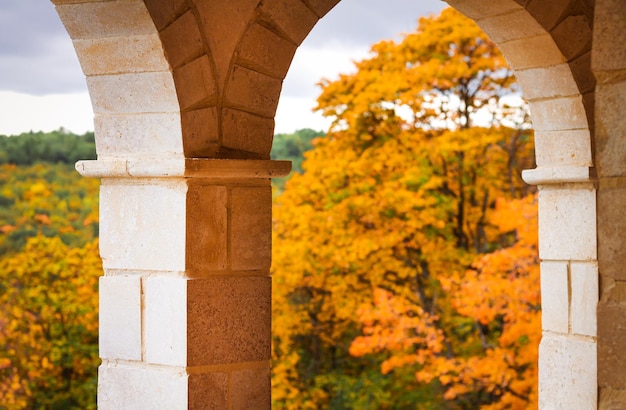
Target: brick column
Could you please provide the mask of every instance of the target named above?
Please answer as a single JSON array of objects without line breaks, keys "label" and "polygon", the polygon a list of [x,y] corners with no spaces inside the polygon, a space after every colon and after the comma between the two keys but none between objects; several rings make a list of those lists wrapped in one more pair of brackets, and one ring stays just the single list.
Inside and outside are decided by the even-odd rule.
[{"label": "brick column", "polygon": [[99,409],[185,409],[190,408],[249,409],[270,409],[271,280],[269,273],[271,258],[271,177],[287,175],[291,163],[282,161],[189,159],[161,160],[132,160],[79,161],[77,168],[82,175],[102,178],[101,197],[100,248],[105,273],[100,282],[100,353],[102,363],[99,369],[98,402]]},{"label": "brick column", "polygon": [[539,254],[541,261],[542,339],[539,349],[539,408],[544,409],[595,409],[597,405],[596,312],[598,301],[598,272],[596,244],[596,189],[591,167],[554,167],[544,166],[531,171],[525,171],[523,175],[526,183],[539,185]]}]

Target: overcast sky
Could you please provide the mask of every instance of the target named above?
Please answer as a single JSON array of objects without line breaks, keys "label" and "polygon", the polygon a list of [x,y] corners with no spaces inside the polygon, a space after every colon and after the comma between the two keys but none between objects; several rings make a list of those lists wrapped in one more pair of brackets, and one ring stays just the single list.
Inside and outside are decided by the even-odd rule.
[{"label": "overcast sky", "polygon": [[[93,129],[92,113],[84,79],[70,40],[49,0],[0,0],[0,134],[15,134],[31,130],[54,130],[62,126],[78,133]],[[310,113],[319,90],[315,85],[322,77],[335,78],[339,73],[352,71],[352,61],[361,59],[367,56],[370,45],[383,39],[400,38],[400,34],[413,31],[420,16],[439,12],[446,4],[438,0],[342,0],[330,13],[319,22],[297,52],[284,84],[276,119],[276,132],[291,132],[299,128],[324,129],[327,125],[320,116]]]}]

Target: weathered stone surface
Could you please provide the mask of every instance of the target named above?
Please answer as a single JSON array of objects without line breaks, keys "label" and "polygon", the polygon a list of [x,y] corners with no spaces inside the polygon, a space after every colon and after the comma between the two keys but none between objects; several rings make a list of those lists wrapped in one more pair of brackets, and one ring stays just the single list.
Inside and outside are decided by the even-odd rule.
[{"label": "weathered stone surface", "polygon": [[542,318],[542,329],[557,333],[567,334],[569,330],[569,294],[568,271],[568,263],[563,261],[555,262],[543,261],[540,266],[541,278],[541,296]]},{"label": "weathered stone surface", "polygon": [[488,2],[489,3],[479,0],[447,0],[446,2],[456,9],[460,11],[466,16],[476,20],[487,17],[496,15],[505,14],[512,11],[521,9],[520,4],[512,0],[495,0]]},{"label": "weathered stone surface", "polygon": [[573,76],[570,67],[564,63],[554,66],[533,68],[521,70],[517,70],[515,74],[519,82],[522,89],[524,98],[530,101],[542,99],[571,96],[578,94],[578,88]]},{"label": "weathered stone surface", "polygon": [[174,71],[174,80],[176,84],[176,90],[181,110],[187,110],[197,108],[215,106],[218,97],[217,89],[211,67],[208,57],[204,56],[192,61],[180,67]]},{"label": "weathered stone surface", "polygon": [[581,184],[569,187],[543,188],[539,191],[539,254],[542,260],[567,260],[590,261],[596,260],[597,255],[596,242],[596,196],[592,185],[585,186]]},{"label": "weathered stone surface", "polygon": [[187,376],[184,371],[152,368],[104,363],[98,369],[98,409],[105,410],[151,410],[155,409],[188,410],[188,383]]},{"label": "weathered stone surface", "polygon": [[626,324],[624,320],[626,316],[626,300],[619,303],[608,303],[603,301],[598,304],[598,383],[601,388],[608,387],[614,389],[626,389],[626,352],[624,348],[626,345]]},{"label": "weathered stone surface", "polygon": [[535,130],[542,131],[572,130],[581,129],[588,129],[587,115],[581,95],[575,96],[563,97],[531,101],[529,105],[531,113],[533,126]]},{"label": "weathered stone surface", "polygon": [[141,297],[141,279],[139,275],[131,276],[105,276],[100,278],[99,283],[99,356],[104,359],[114,359],[141,360],[142,356]]},{"label": "weathered stone surface", "polygon": [[[609,179],[600,181],[600,188],[597,195],[598,207],[598,256],[600,271],[603,276],[622,281],[626,280],[626,186],[619,187],[611,187],[613,180]],[[618,182],[622,179],[618,179],[614,182]]]},{"label": "weathered stone surface", "polygon": [[596,313],[599,297],[599,286],[598,267],[596,262],[583,263],[579,262],[572,262],[570,266],[571,284],[570,282],[571,296],[571,306],[570,310],[571,322],[571,331],[573,334],[594,337],[597,335],[597,322]]},{"label": "weathered stone surface", "polygon": [[188,329],[187,333],[188,361],[189,366],[258,361],[270,360],[271,330],[271,277],[261,277],[227,276],[196,279],[188,279],[187,284],[187,307]]},{"label": "weathered stone surface", "polygon": [[269,270],[271,262],[271,189],[268,183],[268,187],[250,187],[232,188],[231,231],[230,235],[231,251],[231,265],[233,270],[245,271],[250,270]]},{"label": "weathered stone surface", "polygon": [[93,109],[96,114],[101,113],[115,114],[136,113],[167,112],[176,112],[180,111],[176,95],[172,73],[168,72],[153,72],[96,76],[87,77],[87,84],[91,97]]},{"label": "weathered stone surface", "polygon": [[248,113],[244,111],[229,109],[222,109],[222,143],[224,147],[230,149],[245,153],[251,153],[246,156],[251,156],[263,159],[269,159],[272,144],[274,129],[274,120],[269,118]]},{"label": "weathered stone surface", "polygon": [[124,114],[118,115],[98,114],[93,118],[96,132],[96,147],[99,158],[103,159],[107,157],[128,157],[161,156],[175,157],[183,155],[182,134],[179,113],[174,112],[170,113],[158,113]]},{"label": "weathered stone surface", "polygon": [[217,107],[210,107],[181,112],[181,117],[183,134],[184,138],[183,143],[186,158],[199,158],[216,157],[220,141]]},{"label": "weathered stone surface", "polygon": [[524,9],[516,9],[505,14],[500,14],[482,19],[478,20],[477,23],[480,27],[489,37],[493,41],[497,43],[543,34],[547,31]]},{"label": "weathered stone surface", "polygon": [[626,176],[626,116],[623,109],[626,105],[626,78],[622,81],[610,84],[599,84],[596,88],[596,113],[595,154],[599,177]]},{"label": "weathered stone surface", "polygon": [[232,72],[228,87],[225,93],[225,103],[226,107],[241,109],[270,119],[274,117],[283,81],[252,70],[239,66],[235,66]]},{"label": "weathered stone surface", "polygon": [[169,62],[173,68],[177,68],[184,64],[204,55],[206,51],[196,19],[192,12],[188,11],[177,19],[160,33],[165,51]]},{"label": "weathered stone surface", "polygon": [[[229,375],[226,373],[213,372],[215,373],[209,373],[193,374],[189,375],[189,410],[224,409],[232,408],[236,409],[239,407],[229,407]],[[251,409],[256,407],[252,405]]]},{"label": "weathered stone surface", "polygon": [[246,369],[233,372],[231,376],[231,394],[233,402],[233,409],[244,409],[267,410],[271,409],[271,373],[269,367]]},{"label": "weathered stone surface", "polygon": [[252,24],[246,31],[243,37],[237,54],[238,64],[267,74],[273,77],[283,79],[285,76],[297,49],[296,45],[281,37],[275,33],[259,24]]},{"label": "weathered stone surface", "polygon": [[95,75],[131,73],[168,70],[169,66],[163,52],[160,39],[157,33],[119,37],[110,37],[90,39],[78,39],[73,41],[84,75]]},{"label": "weathered stone surface", "polygon": [[223,186],[206,186],[193,184],[189,186],[187,201],[187,249],[186,260],[188,276],[200,276],[209,271],[218,271],[228,269],[228,234],[227,230],[228,224],[228,197],[227,188]]},{"label": "weathered stone surface", "polygon": [[589,130],[584,129],[580,130],[546,131],[535,131],[535,146],[537,166],[592,166],[591,136]]},{"label": "weathered stone surface", "polygon": [[543,67],[565,63],[565,59],[550,35],[546,33],[542,35],[499,43],[498,46],[512,67],[517,70],[529,68]]},{"label": "weathered stone surface", "polygon": [[597,404],[597,380],[596,343],[592,340],[587,340],[544,333],[539,349],[539,408],[546,409],[561,409],[565,410],[578,409],[595,409]]},{"label": "weathered stone surface", "polygon": [[312,10],[307,7],[299,0],[276,0],[271,2],[262,2],[260,6],[261,19],[267,24],[288,38],[295,44],[300,45],[318,20],[319,18]]},{"label": "weathered stone surface", "polygon": [[56,9],[66,29],[73,40],[91,38],[116,37],[150,34],[155,33],[156,29],[142,0],[113,0],[111,1],[103,1],[61,4],[57,2]]},{"label": "weathered stone surface", "polygon": [[100,194],[101,200],[100,221],[100,250],[104,268],[117,269],[169,271],[185,271],[185,251],[186,195],[187,187],[184,179],[170,179],[165,180],[151,179],[135,179],[128,181],[106,179],[102,182]]},{"label": "weathered stone surface", "polygon": [[187,340],[186,335],[188,331],[187,318],[187,278],[172,276],[150,276],[143,279],[144,303],[144,329],[145,363],[175,366],[185,366],[187,362]]}]

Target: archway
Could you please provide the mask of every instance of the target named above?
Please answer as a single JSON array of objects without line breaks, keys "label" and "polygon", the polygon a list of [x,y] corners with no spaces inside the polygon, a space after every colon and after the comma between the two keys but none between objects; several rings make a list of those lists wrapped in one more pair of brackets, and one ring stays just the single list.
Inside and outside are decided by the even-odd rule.
[{"label": "archway", "polygon": [[[106,274],[102,280],[100,402],[103,407],[172,403],[192,406],[209,401],[236,407],[248,400],[269,404],[269,260],[270,206],[269,177],[286,172],[286,164],[268,161],[274,114],[281,84],[295,50],[315,24],[337,1],[305,0],[213,2],[138,0],[93,1],[53,0],[79,54],[95,108],[99,160],[78,165],[84,175],[103,177],[101,246]],[[540,185],[540,251],[544,296],[544,336],[540,353],[540,404],[545,407],[574,405],[593,408],[597,403],[596,314],[598,281],[595,180],[592,147],[595,81],[590,69],[592,52],[597,75],[602,81],[600,106],[601,132],[600,163],[606,171],[607,203],[621,194],[621,149],[615,154],[605,147],[620,147],[624,138],[603,128],[625,129],[609,101],[619,99],[616,89],[623,88],[623,61],[614,64],[603,47],[591,50],[591,35],[612,45],[607,31],[618,38],[624,23],[614,19],[624,13],[616,0],[603,0],[594,5],[582,0],[549,4],[504,0],[492,2],[449,0],[450,4],[475,20],[496,41],[515,70],[525,95],[530,101],[535,126],[538,168],[524,174],[527,182]],[[606,237],[607,273],[615,285],[623,279],[612,259],[624,260],[624,252],[615,248],[623,233],[600,221],[600,238]],[[623,388],[626,382],[608,372],[603,377],[605,388]],[[606,357],[616,357],[612,349],[625,336],[607,334]],[[609,312],[624,311],[614,291]],[[166,395],[157,387],[163,383],[171,386]],[[254,386],[246,393],[241,393],[244,386]]]}]

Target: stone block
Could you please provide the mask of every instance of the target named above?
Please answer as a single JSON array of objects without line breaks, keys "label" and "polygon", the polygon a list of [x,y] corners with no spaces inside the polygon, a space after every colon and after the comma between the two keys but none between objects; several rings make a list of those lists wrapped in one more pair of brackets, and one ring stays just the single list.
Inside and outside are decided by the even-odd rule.
[{"label": "stone block", "polygon": [[217,152],[219,149],[218,116],[216,107],[210,107],[181,112],[181,119],[183,135],[183,144],[186,158],[202,158],[217,157]]},{"label": "stone block", "polygon": [[312,10],[307,7],[299,0],[277,0],[270,2],[263,2],[260,6],[261,19],[267,24],[283,34],[295,44],[299,46],[320,18]]},{"label": "stone block", "polygon": [[142,0],[115,0],[72,4],[57,4],[56,9],[66,29],[73,40],[91,38],[114,37],[121,37],[156,33],[156,29],[148,12]]},{"label": "stone block", "polygon": [[96,147],[99,158],[114,157],[166,156],[170,158],[183,155],[182,133],[179,113],[144,113],[142,114],[126,114],[118,115],[96,114],[94,120],[96,135]]},{"label": "stone block", "polygon": [[145,359],[146,363],[176,366],[185,366],[187,359],[187,280],[181,277],[165,276],[151,276],[143,279],[144,295],[144,335]]},{"label": "stone block", "polygon": [[340,0],[304,0],[309,6],[320,18],[327,14]]},{"label": "stone block", "polygon": [[[199,374],[193,374],[189,375],[189,410],[224,409],[237,409],[235,406],[229,407],[229,375],[226,373],[203,373]],[[250,409],[257,409],[253,405]]]},{"label": "stone block", "polygon": [[574,79],[570,67],[564,63],[554,66],[525,69],[516,71],[515,74],[518,79],[523,92],[524,98],[529,101],[540,99],[548,99],[558,97],[572,96],[579,93],[577,85]]},{"label": "stone block", "polygon": [[152,72],[129,74],[94,76],[87,77],[87,84],[91,97],[94,113],[106,113],[113,114],[159,112],[177,112],[179,109],[174,82],[171,73],[167,72]]},{"label": "stone block", "polygon": [[275,78],[284,79],[293,58],[297,47],[293,44],[270,30],[258,24],[252,24],[246,31],[241,41],[237,55],[238,60],[238,64],[267,74]]},{"label": "stone block", "polygon": [[533,127],[537,131],[552,131],[565,130],[588,129],[587,114],[583,103],[582,96],[575,96],[554,98],[543,100],[537,100],[529,102]]},{"label": "stone block", "polygon": [[139,275],[133,276],[108,276],[100,277],[99,284],[99,350],[101,358],[106,359],[141,360],[142,356],[141,323],[141,279]]},{"label": "stone block", "polygon": [[545,33],[545,29],[525,10],[521,8],[517,8],[512,11],[505,14],[500,14],[477,20],[477,23],[480,27],[489,37],[493,41],[497,43],[517,39],[539,35]]},{"label": "stone block", "polygon": [[622,390],[607,388],[600,388],[600,397],[598,405],[598,410],[622,410],[625,408],[626,400],[626,390]]},{"label": "stone block", "polygon": [[222,110],[222,128],[223,136],[222,143],[224,147],[244,153],[251,153],[248,156],[261,159],[269,159],[272,144],[274,129],[274,119],[269,118],[252,114],[242,111],[226,108]]},{"label": "stone block", "polygon": [[626,9],[622,0],[604,0],[595,3],[594,12],[594,20],[592,62],[593,71],[601,80],[605,77],[604,73],[616,72],[624,69],[626,58],[626,41],[623,41],[624,33],[624,21],[626,21]]},{"label": "stone block", "polygon": [[187,10],[188,6],[187,0],[151,0],[146,2],[146,8],[148,9],[156,27],[160,31],[172,23]]},{"label": "stone block", "polygon": [[196,366],[269,360],[271,353],[271,277],[222,276],[188,280],[187,307],[188,329],[187,327],[188,366]]},{"label": "stone block", "polygon": [[503,42],[498,44],[498,46],[513,69],[517,71],[522,69],[531,68],[543,67],[565,63],[565,59],[550,35],[546,33],[542,35]]},{"label": "stone block", "polygon": [[210,65],[209,57],[203,56],[192,61],[180,67],[174,71],[174,80],[176,84],[176,89],[181,110],[186,110],[194,108],[206,107],[215,105],[217,101],[217,89]]},{"label": "stone block", "polygon": [[97,75],[131,73],[168,70],[169,66],[165,58],[159,37],[157,33],[122,37],[111,37],[91,39],[78,39],[73,42],[84,74],[88,76]]},{"label": "stone block", "polygon": [[152,410],[156,409],[183,410],[188,410],[188,377],[182,368],[162,368],[120,365],[104,363],[98,369],[98,410]]},{"label": "stone block", "polygon": [[591,50],[592,32],[590,22],[585,15],[570,15],[553,29],[551,33],[563,54],[568,61],[573,59]]},{"label": "stone block", "polygon": [[225,105],[230,108],[239,108],[252,113],[269,118],[274,117],[282,85],[282,81],[252,70],[239,66],[235,66],[232,72],[228,87],[225,91]]},{"label": "stone block", "polygon": [[599,285],[598,268],[597,263],[593,262],[586,263],[572,262],[570,266],[571,284],[571,332],[574,334],[595,337],[597,334],[597,308],[599,297]]},{"label": "stone block", "polygon": [[188,11],[178,18],[171,24],[160,32],[161,36],[168,60],[173,68],[177,68],[186,63],[196,59],[206,52],[204,43],[201,36],[197,21],[192,11]]},{"label": "stone block", "polygon": [[626,107],[626,79],[620,82],[609,84],[600,84],[596,87],[595,134],[595,144],[596,164],[599,177],[620,176],[626,176],[626,115],[624,115],[624,107]]},{"label": "stone block", "polygon": [[618,303],[610,303],[600,302],[598,306],[598,383],[601,388],[626,389],[626,352],[624,348],[626,345],[626,324],[624,320],[626,316],[626,302]]},{"label": "stone block", "polygon": [[177,178],[151,179],[144,178],[123,180],[105,179],[101,183],[100,198],[100,250],[104,268],[112,269],[168,271],[182,272],[185,268],[185,258],[186,196],[187,188],[185,179]]},{"label": "stone block", "polygon": [[547,31],[552,30],[569,10],[572,0],[551,0],[549,3],[542,0],[531,0],[526,7],[527,9]]},{"label": "stone block", "polygon": [[471,19],[477,20],[491,16],[503,14],[522,9],[522,7],[516,2],[512,0],[496,0],[487,2],[479,0],[448,0],[447,3]]},{"label": "stone block", "polygon": [[542,327],[545,330],[557,333],[567,334],[569,330],[569,295],[568,272],[567,262],[542,262],[540,266],[541,282]]},{"label": "stone block", "polygon": [[187,275],[194,277],[209,271],[218,271],[227,269],[228,265],[228,212],[227,208],[228,202],[228,194],[225,186],[203,186],[194,184],[189,186],[187,200],[187,254],[186,258],[187,270]]},{"label": "stone block", "polygon": [[597,195],[598,207],[598,259],[601,272],[603,276],[622,281],[626,281],[626,187],[611,187],[612,179],[604,180],[600,179],[600,187]]},{"label": "stone block", "polygon": [[[596,84],[596,80],[591,70],[591,52],[588,52],[572,60],[568,63],[572,73],[580,92],[584,94],[593,92]],[[588,107],[587,109],[588,113],[590,111]]]},{"label": "stone block", "polygon": [[271,409],[271,374],[269,366],[261,368],[254,368],[235,371],[231,374],[231,393],[233,405],[233,409],[244,409],[267,410]]},{"label": "stone block", "polygon": [[539,251],[540,259],[545,260],[565,260],[592,261],[597,259],[596,238],[596,199],[594,187],[590,184],[577,184],[561,187],[543,186],[539,192]]},{"label": "stone block", "polygon": [[594,340],[575,338],[544,333],[539,349],[539,409],[561,409],[565,410],[578,409],[595,409],[597,405],[597,372],[598,366],[596,358],[597,347]]},{"label": "stone block", "polygon": [[591,139],[589,130],[585,129],[581,130],[545,131],[535,131],[535,147],[537,166],[585,166],[589,167],[593,165],[591,147]]},{"label": "stone block", "polygon": [[271,263],[271,189],[269,185],[265,187],[249,187],[233,188],[231,195],[231,231],[230,235],[231,265],[232,269],[239,271],[262,270],[269,270]]},{"label": "stone block", "polygon": [[210,1],[199,1],[193,2],[200,16],[201,24],[199,25],[203,31],[203,35],[208,41],[212,59],[215,65],[218,79],[218,84],[222,87],[230,71],[234,53],[259,4],[259,0],[230,0],[226,2]]}]

